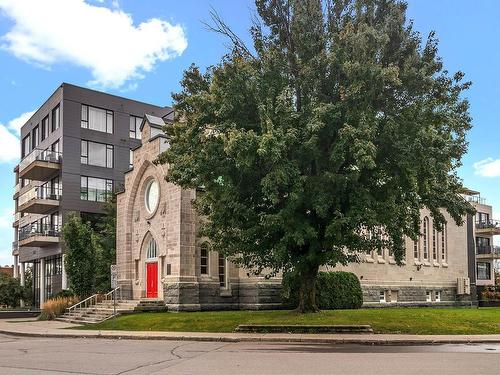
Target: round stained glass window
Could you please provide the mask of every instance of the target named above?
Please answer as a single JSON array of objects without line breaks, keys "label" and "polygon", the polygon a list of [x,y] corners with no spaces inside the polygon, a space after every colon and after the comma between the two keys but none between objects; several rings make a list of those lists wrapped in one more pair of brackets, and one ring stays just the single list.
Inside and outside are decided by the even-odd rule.
[{"label": "round stained glass window", "polygon": [[148,212],[151,214],[154,212],[158,204],[159,198],[159,186],[157,181],[153,179],[147,183],[147,185],[145,191],[145,206]]}]

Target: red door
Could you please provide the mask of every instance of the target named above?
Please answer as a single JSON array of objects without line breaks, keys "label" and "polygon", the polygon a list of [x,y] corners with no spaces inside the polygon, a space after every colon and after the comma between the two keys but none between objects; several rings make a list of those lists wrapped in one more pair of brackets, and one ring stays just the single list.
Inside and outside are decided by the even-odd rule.
[{"label": "red door", "polygon": [[159,263],[156,262],[152,263],[146,263],[146,271],[147,275],[146,276],[147,282],[146,297],[149,298],[157,298],[158,296],[158,264]]}]

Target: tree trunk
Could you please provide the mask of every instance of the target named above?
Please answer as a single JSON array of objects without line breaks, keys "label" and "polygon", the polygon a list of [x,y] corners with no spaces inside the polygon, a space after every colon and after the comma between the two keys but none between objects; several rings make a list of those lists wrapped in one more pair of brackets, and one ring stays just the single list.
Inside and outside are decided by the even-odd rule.
[{"label": "tree trunk", "polygon": [[316,281],[318,273],[319,266],[315,265],[309,265],[297,271],[300,279],[299,299],[299,304],[295,311],[302,313],[318,312],[319,310],[316,304]]}]

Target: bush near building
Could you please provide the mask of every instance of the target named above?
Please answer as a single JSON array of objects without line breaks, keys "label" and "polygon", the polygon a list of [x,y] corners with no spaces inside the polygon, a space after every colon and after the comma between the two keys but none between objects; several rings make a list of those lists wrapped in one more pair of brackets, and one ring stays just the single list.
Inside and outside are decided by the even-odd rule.
[{"label": "bush near building", "polygon": [[75,296],[69,296],[71,297],[65,296],[67,297],[58,297],[50,299],[43,303],[41,310],[41,313],[39,317],[40,320],[52,320],[60,316],[64,313],[67,308],[79,302],[79,298]]},{"label": "bush near building", "polygon": [[19,280],[3,273],[0,273],[0,307],[6,307],[15,308],[19,306],[21,300],[27,300],[29,296],[30,291],[28,288],[21,286]]},{"label": "bush near building", "polygon": [[[316,303],[320,309],[328,310],[341,309],[355,309],[360,308],[363,302],[361,285],[357,276],[351,272],[337,271],[335,272],[319,272],[316,284]],[[297,306],[299,299],[300,282],[298,274],[293,272],[285,274],[283,278],[283,289],[282,296],[285,305],[291,307]]]}]

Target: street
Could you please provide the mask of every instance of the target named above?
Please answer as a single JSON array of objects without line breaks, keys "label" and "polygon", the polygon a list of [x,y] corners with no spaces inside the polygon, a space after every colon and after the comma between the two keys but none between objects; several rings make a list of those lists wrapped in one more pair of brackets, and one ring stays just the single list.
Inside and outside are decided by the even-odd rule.
[{"label": "street", "polygon": [[34,338],[0,335],[0,375],[35,374],[167,374],[171,375],[186,374],[382,374],[438,374],[442,375],[479,374],[496,374],[500,367],[500,344],[421,346],[382,346],[267,343],[231,343],[151,340],[131,340]]}]

